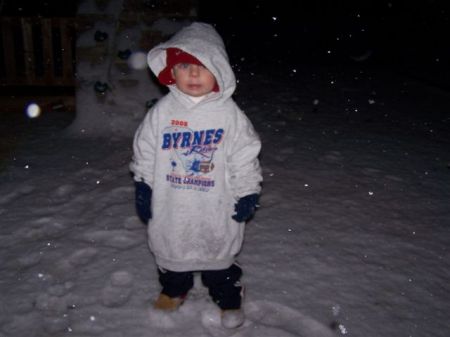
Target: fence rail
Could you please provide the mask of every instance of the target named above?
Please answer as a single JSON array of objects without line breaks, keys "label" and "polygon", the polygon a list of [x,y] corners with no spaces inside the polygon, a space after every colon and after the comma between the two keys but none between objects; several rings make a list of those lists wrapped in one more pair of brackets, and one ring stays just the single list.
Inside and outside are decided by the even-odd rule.
[{"label": "fence rail", "polygon": [[17,17],[0,17],[0,86],[74,86],[75,36],[74,20],[70,18]]}]

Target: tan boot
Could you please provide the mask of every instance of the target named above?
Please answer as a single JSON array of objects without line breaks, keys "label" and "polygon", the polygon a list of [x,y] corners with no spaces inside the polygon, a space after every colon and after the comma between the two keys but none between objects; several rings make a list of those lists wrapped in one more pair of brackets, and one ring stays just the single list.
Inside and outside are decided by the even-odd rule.
[{"label": "tan boot", "polygon": [[161,293],[157,299],[154,304],[154,308],[159,310],[172,311],[177,309],[184,301],[184,297],[178,297],[172,298],[166,295]]}]

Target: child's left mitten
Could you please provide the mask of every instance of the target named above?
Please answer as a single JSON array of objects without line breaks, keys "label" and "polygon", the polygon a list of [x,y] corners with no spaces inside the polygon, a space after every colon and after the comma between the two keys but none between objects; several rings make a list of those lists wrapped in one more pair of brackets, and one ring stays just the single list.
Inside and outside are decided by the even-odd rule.
[{"label": "child's left mitten", "polygon": [[232,217],[235,221],[239,222],[243,222],[247,221],[252,218],[255,213],[258,206],[258,202],[259,194],[250,194],[239,199],[235,206],[235,213]]}]

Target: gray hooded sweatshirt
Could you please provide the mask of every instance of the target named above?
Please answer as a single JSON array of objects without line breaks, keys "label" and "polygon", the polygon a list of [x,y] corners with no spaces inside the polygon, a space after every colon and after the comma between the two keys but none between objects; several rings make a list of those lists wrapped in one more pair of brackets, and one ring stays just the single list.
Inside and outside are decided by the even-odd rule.
[{"label": "gray hooded sweatshirt", "polygon": [[134,142],[134,154],[130,167],[136,181],[145,181],[153,190],[151,209],[153,216],[148,225],[149,246],[159,266],[174,271],[216,270],[228,268],[234,261],[241,248],[244,232],[244,223],[239,223],[232,219],[235,204],[238,199],[247,195],[260,192],[262,177],[258,159],[261,143],[250,121],[231,98],[236,86],[234,74],[230,66],[222,39],[211,25],[200,23],[194,23],[180,31],[168,41],[154,47],[148,54],[148,64],[156,76],[166,67],[166,48],[178,48],[196,57],[214,74],[219,87],[219,92],[212,92],[199,102],[195,102],[173,85],[168,86],[170,91],[151,108],[136,132]]}]

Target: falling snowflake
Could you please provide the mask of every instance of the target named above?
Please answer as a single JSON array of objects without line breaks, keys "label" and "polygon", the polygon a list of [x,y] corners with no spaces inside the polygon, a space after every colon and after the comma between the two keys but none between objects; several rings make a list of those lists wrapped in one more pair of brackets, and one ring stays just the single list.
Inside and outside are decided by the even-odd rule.
[{"label": "falling snowflake", "polygon": [[344,335],[348,333],[347,329],[346,328],[343,324],[339,324],[339,326],[338,326],[341,333],[342,334]]}]

